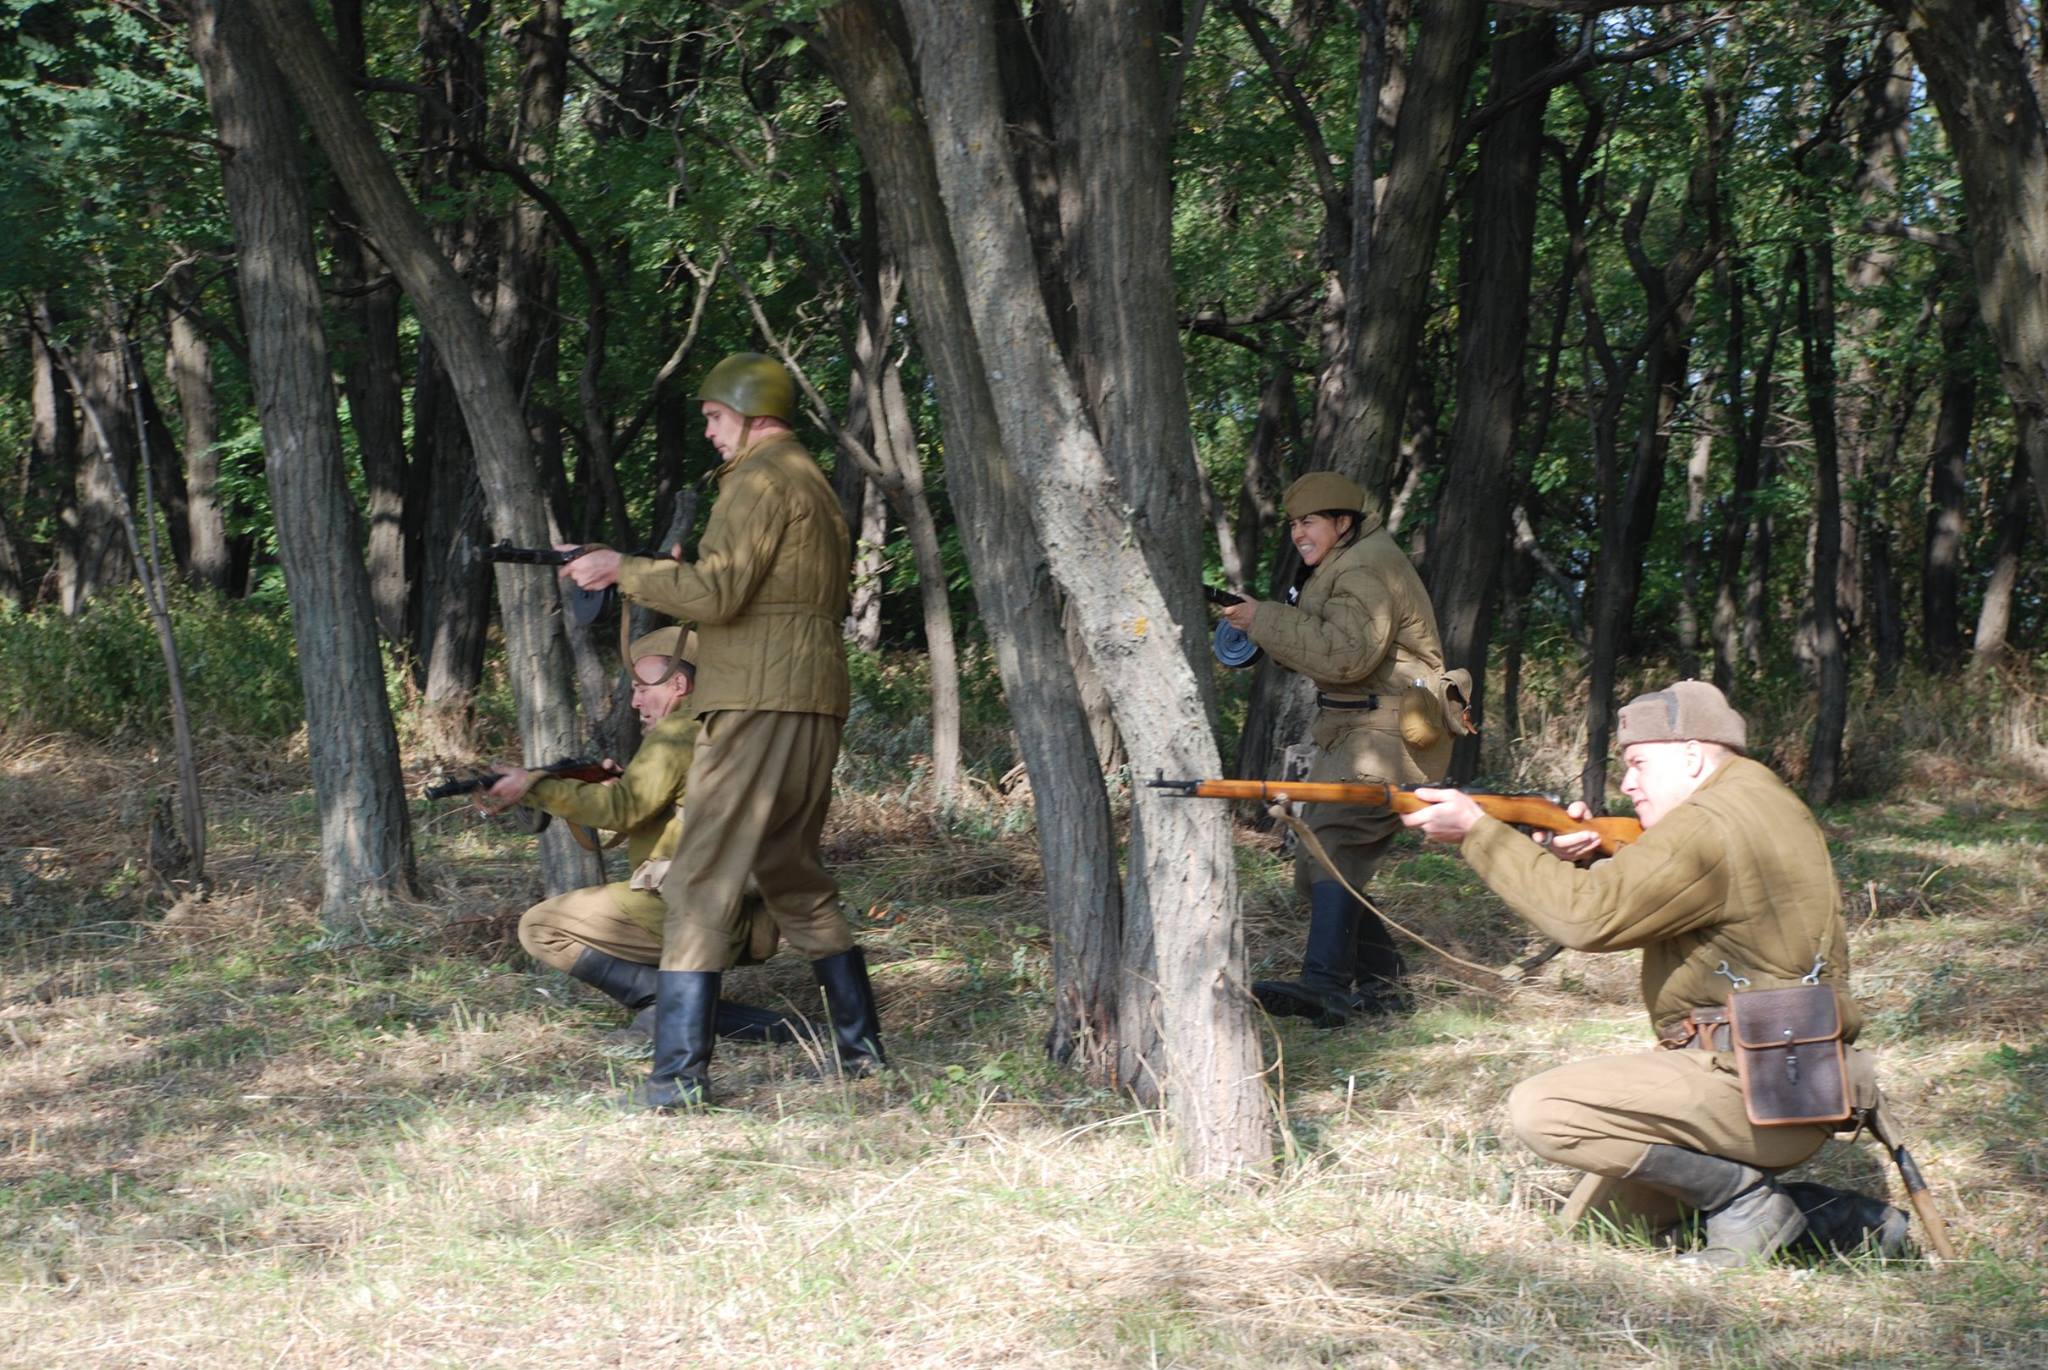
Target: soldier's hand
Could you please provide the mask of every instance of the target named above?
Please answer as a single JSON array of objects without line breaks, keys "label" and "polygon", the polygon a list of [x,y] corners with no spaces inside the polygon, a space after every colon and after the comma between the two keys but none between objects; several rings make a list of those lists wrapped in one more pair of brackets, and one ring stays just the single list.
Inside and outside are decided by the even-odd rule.
[{"label": "soldier's hand", "polygon": [[1461,843],[1474,825],[1484,815],[1476,801],[1462,791],[1446,788],[1419,787],[1414,790],[1416,797],[1429,802],[1429,807],[1401,815],[1401,820],[1406,827],[1419,830],[1428,840],[1453,844]]},{"label": "soldier's hand", "polygon": [[[1590,830],[1566,833],[1536,833],[1538,841],[1559,858],[1575,863],[1582,861],[1599,852],[1601,843],[1600,834]],[[1591,811],[1583,801],[1572,801],[1566,808],[1572,818],[1586,820],[1591,817]]]},{"label": "soldier's hand", "polygon": [[[565,564],[559,572],[584,590],[598,590],[610,587],[617,583],[622,554],[611,548],[597,548]],[[562,545],[559,550],[575,550],[577,544]]]},{"label": "soldier's hand", "polygon": [[1220,607],[1219,611],[1222,617],[1241,631],[1250,632],[1258,601],[1246,599],[1234,604]]},{"label": "soldier's hand", "polygon": [[520,768],[493,763],[492,769],[498,773],[492,785],[486,790],[477,792],[477,805],[488,813],[501,813],[519,802],[531,787],[537,777],[533,772]]}]

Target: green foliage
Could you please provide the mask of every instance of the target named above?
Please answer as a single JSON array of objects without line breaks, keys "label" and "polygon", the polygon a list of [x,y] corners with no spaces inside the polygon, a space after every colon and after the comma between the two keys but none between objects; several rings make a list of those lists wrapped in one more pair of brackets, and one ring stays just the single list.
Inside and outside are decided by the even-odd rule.
[{"label": "green foliage", "polygon": [[[50,731],[95,738],[162,734],[169,729],[169,695],[164,662],[151,616],[139,591],[102,595],[75,621],[51,611],[28,613],[0,605],[0,709],[9,732]],[[209,594],[182,590],[174,592],[171,613],[184,673],[184,689],[198,731],[251,740],[288,737],[303,724],[303,705],[289,618],[280,596],[233,603]]]}]

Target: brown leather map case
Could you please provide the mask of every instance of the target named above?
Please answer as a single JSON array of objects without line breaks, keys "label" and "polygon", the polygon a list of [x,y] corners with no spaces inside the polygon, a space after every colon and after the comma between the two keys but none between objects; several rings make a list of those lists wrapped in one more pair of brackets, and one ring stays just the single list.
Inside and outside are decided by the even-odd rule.
[{"label": "brown leather map case", "polygon": [[1757,1126],[1840,1124],[1851,1115],[1851,1099],[1840,1007],[1834,986],[1826,984],[1801,985],[1777,989],[1744,991],[1732,995],[1728,1004],[1732,1044],[1749,1120]]}]

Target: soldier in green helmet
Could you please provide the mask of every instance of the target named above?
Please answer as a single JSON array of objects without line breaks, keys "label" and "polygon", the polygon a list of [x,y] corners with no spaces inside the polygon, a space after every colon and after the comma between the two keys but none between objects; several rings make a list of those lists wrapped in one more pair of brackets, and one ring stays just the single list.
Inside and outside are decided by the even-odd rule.
[{"label": "soldier in green helmet", "polygon": [[703,684],[696,699],[702,727],[689,775],[690,815],[662,889],[665,914],[656,1002],[654,1067],[641,1098],[658,1109],[705,1102],[720,977],[744,946],[743,899],[751,877],[788,942],[811,961],[827,1003],[842,1069],[865,1074],[883,1063],[876,1005],[864,958],[839,910],[839,887],[824,867],[818,847],[850,694],[840,628],[848,598],[849,534],[834,490],[792,431],[795,392],[787,371],[768,356],[740,352],[714,366],[699,390],[707,437],[722,458],[713,508],[694,563],[634,557],[603,549],[575,559],[563,572],[586,590],[617,584],[628,597],[698,626]]},{"label": "soldier in green helmet", "polygon": [[[1304,566],[1285,602],[1242,601],[1221,612],[1279,664],[1312,678],[1318,690],[1309,781],[1417,784],[1441,779],[1452,748],[1433,685],[1446,678],[1437,626],[1428,596],[1406,555],[1368,508],[1364,490],[1335,471],[1302,475],[1283,496],[1290,534]],[[1310,906],[1308,934],[1299,978],[1255,982],[1253,992],[1270,1014],[1310,1018],[1318,1026],[1335,1027],[1360,1014],[1394,1010],[1404,1001],[1397,987],[1404,963],[1384,923],[1306,852],[1297,857],[1296,884]],[[1401,825],[1391,810],[1311,803],[1303,817],[1352,888],[1363,888]],[[1431,683],[1417,694],[1436,726],[1417,731],[1415,703],[1402,698],[1420,682]]]}]

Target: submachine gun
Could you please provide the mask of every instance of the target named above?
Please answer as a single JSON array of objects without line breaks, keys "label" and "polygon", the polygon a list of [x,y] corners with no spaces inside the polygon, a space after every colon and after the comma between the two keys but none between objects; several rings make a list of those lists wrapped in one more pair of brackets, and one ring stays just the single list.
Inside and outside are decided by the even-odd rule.
[{"label": "submachine gun", "polygon": [[[588,544],[569,549],[516,547],[506,539],[484,550],[484,557],[493,563],[523,565],[564,566],[586,554],[601,549],[599,544]],[[560,586],[565,608],[571,620],[580,628],[588,628],[615,600],[615,590],[610,587],[596,591],[584,589],[565,578]],[[668,553],[642,550],[623,554],[646,557],[668,557]]]},{"label": "submachine gun", "polygon": [[[536,775],[594,783],[615,779],[621,773],[605,763],[584,758],[572,758],[528,769]],[[425,799],[436,800],[487,791],[505,772],[487,771],[448,780],[424,789]],[[537,835],[548,826],[552,815],[538,808],[522,804],[508,810],[507,815],[522,831]],[[608,843],[601,843],[592,830],[579,824],[571,824],[570,829],[579,844],[590,851],[618,844],[619,837]]]}]

